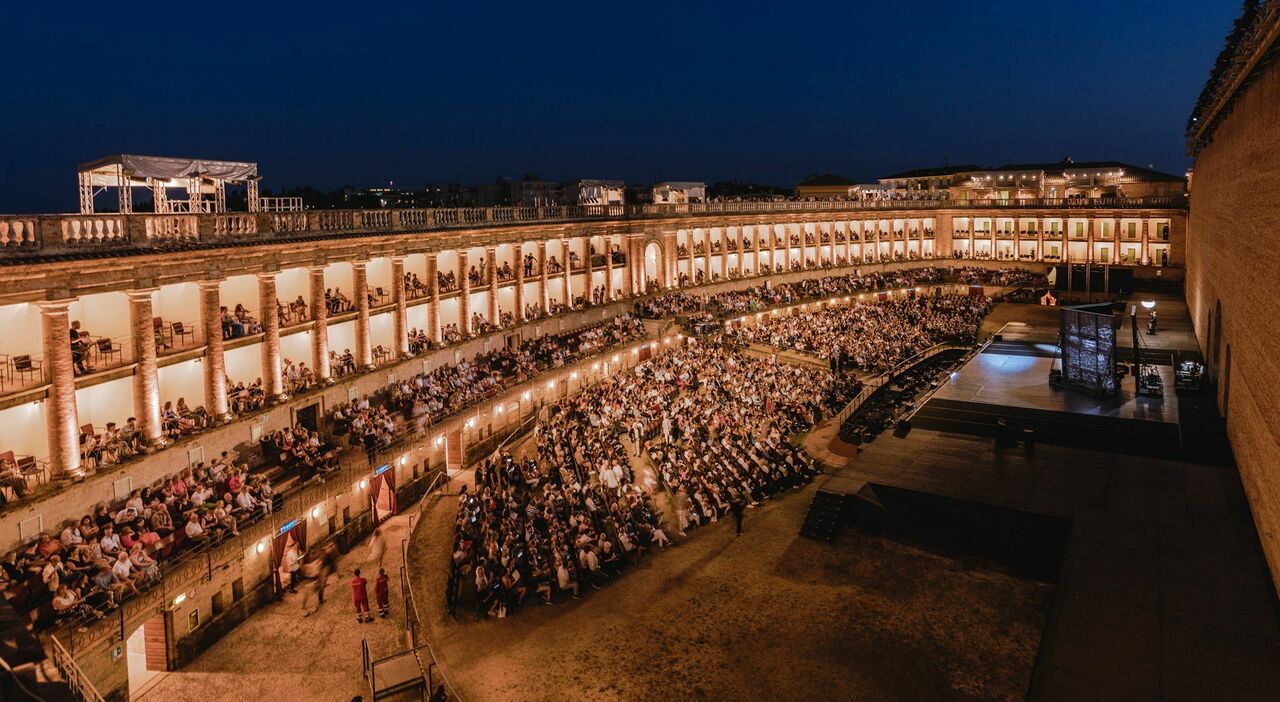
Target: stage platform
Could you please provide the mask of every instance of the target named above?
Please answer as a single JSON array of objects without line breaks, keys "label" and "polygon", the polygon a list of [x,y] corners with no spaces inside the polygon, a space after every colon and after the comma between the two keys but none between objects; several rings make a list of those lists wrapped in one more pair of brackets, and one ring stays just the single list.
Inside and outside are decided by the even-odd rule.
[{"label": "stage platform", "polygon": [[977,355],[961,368],[910,419],[914,427],[992,437],[1003,431],[999,423],[1003,419],[1013,440],[1097,449],[1116,453],[1164,458],[1183,458],[1183,440],[1179,417],[1179,400],[1173,388],[1172,367],[1156,366],[1164,382],[1164,398],[1137,397],[1132,379],[1125,380],[1117,397],[1101,398],[1074,390],[1050,387],[1047,376],[1055,361],[1051,353],[1039,353],[1042,344],[1028,344],[1026,353],[985,352]]},{"label": "stage platform", "polygon": [[1055,412],[1063,412],[1178,424],[1178,398],[1173,388],[1173,371],[1169,366],[1155,366],[1164,383],[1164,399],[1136,397],[1132,378],[1125,378],[1118,397],[1101,399],[1077,391],[1051,388],[1048,382],[1049,372],[1054,363],[1053,348],[1037,344],[1031,346],[1032,353],[1015,355],[1010,353],[980,353],[953,375],[952,379],[935,394],[934,399],[1017,407]]}]

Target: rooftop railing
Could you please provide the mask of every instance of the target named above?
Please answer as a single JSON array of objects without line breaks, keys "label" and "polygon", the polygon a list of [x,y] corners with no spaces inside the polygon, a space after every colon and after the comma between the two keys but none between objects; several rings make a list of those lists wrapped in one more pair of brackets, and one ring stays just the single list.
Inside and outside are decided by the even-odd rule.
[{"label": "rooftop railing", "polygon": [[292,239],[456,230],[556,222],[649,220],[675,217],[812,212],[884,213],[921,210],[974,210],[1027,208],[1072,209],[1182,209],[1186,203],[1183,197],[1153,197],[1145,198],[1080,198],[964,200],[819,200],[739,201],[660,205],[566,205],[562,206],[420,209],[307,210],[221,213],[0,215],[0,260],[83,254],[107,255],[194,248],[239,243],[267,243]]}]

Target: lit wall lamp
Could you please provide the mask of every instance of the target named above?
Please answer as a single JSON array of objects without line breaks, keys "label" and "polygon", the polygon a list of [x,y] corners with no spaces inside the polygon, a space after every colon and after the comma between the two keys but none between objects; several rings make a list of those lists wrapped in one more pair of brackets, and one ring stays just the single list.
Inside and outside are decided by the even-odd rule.
[{"label": "lit wall lamp", "polygon": [[368,483],[367,479],[362,478],[359,482],[358,486],[360,490],[364,490],[368,488]]},{"label": "lit wall lamp", "polygon": [[1150,310],[1156,308],[1156,301],[1152,300],[1144,300],[1140,303],[1145,309]]}]

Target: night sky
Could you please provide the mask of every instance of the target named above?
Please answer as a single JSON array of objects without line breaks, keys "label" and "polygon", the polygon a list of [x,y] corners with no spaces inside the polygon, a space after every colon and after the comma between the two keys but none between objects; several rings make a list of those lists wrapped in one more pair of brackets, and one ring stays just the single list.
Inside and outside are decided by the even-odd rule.
[{"label": "night sky", "polygon": [[0,92],[0,213],[71,211],[76,207],[76,163],[119,152],[257,161],[267,189],[306,184],[326,188],[449,181],[469,184],[533,172],[550,181],[592,176],[633,181],[739,179],[788,186],[812,172],[830,170],[864,182],[897,170],[950,163],[1114,159],[1179,173],[1187,167],[1182,127],[1241,4],[1236,0],[1021,3],[912,0],[880,3],[530,3],[432,2],[398,8],[389,3],[313,4],[281,11],[269,3],[75,5],[22,3],[8,6]]}]

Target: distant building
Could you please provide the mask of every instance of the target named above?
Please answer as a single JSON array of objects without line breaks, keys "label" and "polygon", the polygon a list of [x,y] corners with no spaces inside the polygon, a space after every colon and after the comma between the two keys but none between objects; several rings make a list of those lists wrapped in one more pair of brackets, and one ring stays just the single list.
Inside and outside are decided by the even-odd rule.
[{"label": "distant building", "polygon": [[619,180],[583,179],[567,183],[564,187],[564,200],[566,204],[577,205],[612,205],[625,203],[625,183]]},{"label": "distant building", "polygon": [[1117,161],[1074,162],[1070,158],[1052,163],[1007,164],[996,168],[969,165],[909,170],[879,179],[880,188],[862,187],[862,199],[925,199],[992,200],[1025,199],[1173,197],[1185,194],[1185,178]]},{"label": "distant building", "polygon": [[829,172],[810,176],[796,186],[795,190],[797,197],[804,198],[829,199],[844,199],[852,197],[853,190],[857,183],[847,178]]},{"label": "distant building", "polygon": [[700,203],[706,201],[706,184],[701,182],[664,182],[653,186],[652,191],[652,202],[656,204],[677,204]]}]

